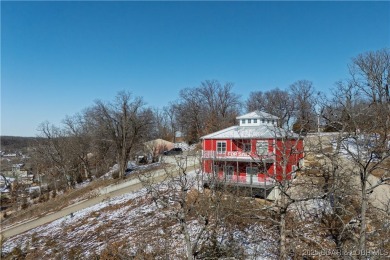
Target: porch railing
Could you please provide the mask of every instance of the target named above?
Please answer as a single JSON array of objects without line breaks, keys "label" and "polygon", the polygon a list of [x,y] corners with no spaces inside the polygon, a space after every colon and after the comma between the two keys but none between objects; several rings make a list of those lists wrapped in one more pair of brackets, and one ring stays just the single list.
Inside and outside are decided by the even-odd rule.
[{"label": "porch railing", "polygon": [[234,151],[219,152],[215,151],[207,150],[203,150],[202,153],[202,157],[203,159],[230,160],[238,159],[249,160],[257,160],[255,161],[269,160],[274,161],[276,156],[272,153],[263,154],[259,155],[260,154],[250,152]]}]

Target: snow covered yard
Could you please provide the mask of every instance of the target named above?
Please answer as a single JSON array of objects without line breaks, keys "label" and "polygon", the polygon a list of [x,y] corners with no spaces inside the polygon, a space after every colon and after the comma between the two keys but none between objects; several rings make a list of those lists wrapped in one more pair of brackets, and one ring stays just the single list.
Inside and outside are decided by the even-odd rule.
[{"label": "snow covered yard", "polygon": [[[110,199],[98,204],[11,238],[5,241],[2,246],[2,252],[5,257],[17,256],[29,259],[35,258],[42,259],[73,259],[77,258],[88,259],[94,259],[98,256],[108,259],[115,259],[115,254],[128,257],[137,256],[156,259],[160,258],[181,259],[185,254],[184,240],[180,232],[180,226],[171,217],[170,209],[163,209],[153,202],[146,189],[142,189],[138,191]],[[256,259],[274,259],[275,255],[269,250],[275,246],[275,240],[270,236],[265,240],[258,235],[265,232],[261,225],[248,225],[243,228],[237,228],[232,239],[237,247],[247,255],[256,256]],[[190,234],[195,237],[200,227],[195,218],[189,220]],[[220,242],[230,246],[226,233],[221,229],[217,237]]]}]

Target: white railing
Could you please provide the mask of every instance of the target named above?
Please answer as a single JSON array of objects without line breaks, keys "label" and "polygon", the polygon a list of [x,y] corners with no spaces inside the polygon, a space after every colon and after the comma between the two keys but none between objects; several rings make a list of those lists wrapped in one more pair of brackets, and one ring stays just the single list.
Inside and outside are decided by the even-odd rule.
[{"label": "white railing", "polygon": [[273,153],[269,153],[262,155],[258,155],[260,154],[250,152],[234,151],[219,152],[210,150],[203,150],[202,153],[202,158],[205,159],[245,159],[252,160],[250,159],[259,160],[274,160],[275,158],[274,154]]}]

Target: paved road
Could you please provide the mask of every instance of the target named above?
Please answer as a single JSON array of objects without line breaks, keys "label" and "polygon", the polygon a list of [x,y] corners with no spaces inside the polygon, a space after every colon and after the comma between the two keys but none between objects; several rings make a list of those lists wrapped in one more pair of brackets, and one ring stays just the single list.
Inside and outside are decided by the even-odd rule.
[{"label": "paved road", "polygon": [[[111,192],[105,193],[97,197],[84,201],[75,204],[67,207],[61,210],[44,216],[37,219],[34,219],[5,229],[1,231],[0,240],[14,236],[22,233],[39,226],[53,221],[60,218],[89,207],[99,203],[109,198],[119,196],[128,193],[140,190],[143,186],[138,179],[134,179],[130,181],[131,184],[125,188],[122,183],[121,186],[123,188],[115,189],[115,187],[110,188]],[[154,182],[160,182],[166,178],[164,170],[157,170],[154,174]],[[191,166],[186,170],[190,171],[193,170],[195,166]]]},{"label": "paved road", "polygon": [[99,203],[105,200],[110,197],[113,197],[138,190],[142,188],[142,183],[137,183],[122,189],[116,190],[107,194],[101,195],[97,197],[90,199],[74,205],[72,205],[57,212],[46,215],[40,218],[36,219],[16,225],[4,230],[2,230],[1,234],[3,239],[17,235],[34,228],[44,224],[48,223],[77,211],[84,209]]}]

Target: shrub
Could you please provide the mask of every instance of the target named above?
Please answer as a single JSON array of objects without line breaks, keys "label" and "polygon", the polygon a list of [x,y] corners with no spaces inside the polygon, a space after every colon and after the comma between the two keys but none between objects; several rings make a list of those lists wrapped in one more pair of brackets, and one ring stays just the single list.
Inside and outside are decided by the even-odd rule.
[{"label": "shrub", "polygon": [[83,255],[83,250],[81,246],[79,245],[71,247],[67,254],[69,260],[70,259],[82,259]]},{"label": "shrub", "polygon": [[11,252],[12,258],[13,259],[23,259],[25,255],[23,251],[20,246],[17,246],[13,248]]},{"label": "shrub", "polygon": [[35,199],[39,197],[40,196],[40,192],[37,190],[33,190],[30,194],[30,199]]},{"label": "shrub", "polygon": [[28,208],[29,204],[28,205],[27,197],[23,197],[21,207],[21,209],[25,209]]},{"label": "shrub", "polygon": [[102,250],[102,252],[100,254],[100,259],[108,259],[106,260],[113,259],[113,260],[120,259],[132,259],[133,257],[128,251],[126,248],[127,246],[125,242],[123,241],[118,241],[120,242],[115,242],[108,244],[106,248]]},{"label": "shrub", "polygon": [[118,179],[119,177],[119,172],[114,172],[112,175],[113,180],[114,179]]},{"label": "shrub", "polygon": [[83,182],[84,180],[82,174],[78,173],[80,174],[77,174],[76,178],[76,182],[79,184]]},{"label": "shrub", "polygon": [[54,189],[52,192],[52,198],[55,198],[57,194],[57,191]]}]

